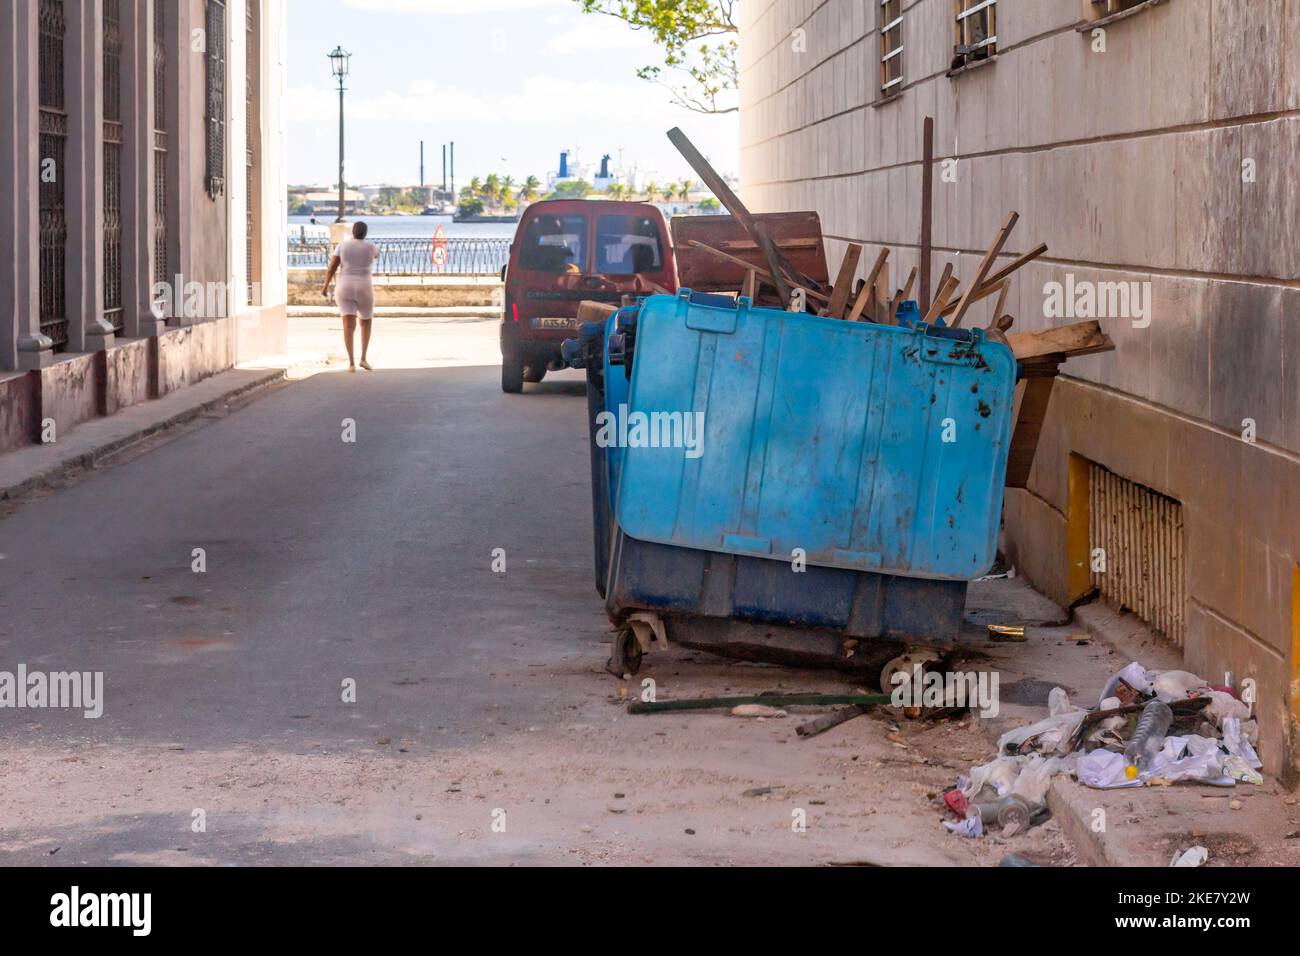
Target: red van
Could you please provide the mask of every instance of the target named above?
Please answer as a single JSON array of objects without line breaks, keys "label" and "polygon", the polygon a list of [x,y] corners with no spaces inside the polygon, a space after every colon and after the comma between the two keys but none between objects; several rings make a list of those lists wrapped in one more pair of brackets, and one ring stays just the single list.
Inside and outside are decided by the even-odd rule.
[{"label": "red van", "polygon": [[547,371],[562,368],[560,343],[575,334],[579,302],[589,300],[620,304],[624,295],[644,295],[660,291],[677,292],[677,278],[665,219],[657,207],[646,203],[567,199],[536,202],[528,207],[519,222],[504,275],[505,293],[500,342],[503,360],[501,389],[508,393],[520,393],[524,382],[541,382]]}]

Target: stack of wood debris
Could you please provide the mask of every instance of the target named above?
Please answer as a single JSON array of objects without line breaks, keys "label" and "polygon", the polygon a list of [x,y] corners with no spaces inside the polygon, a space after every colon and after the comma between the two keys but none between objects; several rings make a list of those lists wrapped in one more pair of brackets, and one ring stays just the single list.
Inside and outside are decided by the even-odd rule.
[{"label": "stack of wood debris", "polygon": [[899,310],[915,301],[913,315],[926,324],[960,328],[975,303],[997,296],[985,336],[1010,347],[1021,367],[1023,384],[1008,463],[1006,487],[1025,488],[1054,384],[1061,365],[1070,358],[1114,350],[1114,345],[1095,320],[1031,332],[1011,332],[1015,320],[1005,309],[1013,274],[1048,251],[1043,243],[995,269],[1020,216],[1012,211],[980,260],[973,277],[964,286],[949,262],[932,288],[930,279],[933,172],[933,119],[925,119],[919,267],[912,268],[903,283],[890,291],[888,247],[879,250],[864,278],[856,278],[867,249],[861,244],[849,243],[833,283],[830,279],[820,220],[816,212],[752,214],[680,130],[672,129],[667,136],[731,215],[674,217],[672,231],[680,285],[695,291],[733,293],[748,297],[755,305],[809,313],[838,320],[896,325],[906,322]]}]

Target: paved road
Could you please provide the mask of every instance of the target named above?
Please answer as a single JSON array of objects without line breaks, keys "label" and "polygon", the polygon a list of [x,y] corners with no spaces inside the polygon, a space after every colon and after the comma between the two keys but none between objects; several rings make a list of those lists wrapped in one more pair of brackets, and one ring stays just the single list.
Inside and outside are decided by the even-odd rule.
[{"label": "paved road", "polygon": [[[930,863],[970,861],[980,851],[935,831],[933,810],[914,793],[947,783],[952,770],[896,758],[877,721],[858,721],[841,735],[796,743],[790,721],[751,722],[722,716],[639,718],[625,715],[619,695],[638,691],[604,674],[606,623],[592,584],[585,402],[577,373],[555,376],[521,396],[504,396],[495,366],[400,368],[402,356],[425,354],[389,340],[388,369],[353,375],[331,370],[281,388],[228,415],[22,505],[0,523],[0,669],[103,671],[106,683],[104,717],[92,721],[65,710],[0,710],[0,863],[501,862],[815,862],[854,854]],[[647,658],[647,673],[677,695],[780,689],[845,689],[838,678],[673,654]],[[790,815],[801,807],[814,818],[809,834],[793,833]],[[506,574],[490,569],[496,548],[506,551]],[[206,572],[191,570],[195,547],[206,551]],[[341,700],[344,680],[356,681],[356,703]],[[355,420],[356,442],[342,441],[344,419]],[[773,795],[743,798],[741,793],[774,785]]]}]

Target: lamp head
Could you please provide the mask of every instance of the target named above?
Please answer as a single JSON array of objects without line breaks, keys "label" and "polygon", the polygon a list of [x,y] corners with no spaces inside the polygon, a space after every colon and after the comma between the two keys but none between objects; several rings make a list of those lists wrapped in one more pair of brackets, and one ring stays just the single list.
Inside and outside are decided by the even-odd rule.
[{"label": "lamp head", "polygon": [[340,46],[337,47],[327,55],[331,62],[331,71],[333,75],[341,80],[348,75],[349,61],[351,54]]}]

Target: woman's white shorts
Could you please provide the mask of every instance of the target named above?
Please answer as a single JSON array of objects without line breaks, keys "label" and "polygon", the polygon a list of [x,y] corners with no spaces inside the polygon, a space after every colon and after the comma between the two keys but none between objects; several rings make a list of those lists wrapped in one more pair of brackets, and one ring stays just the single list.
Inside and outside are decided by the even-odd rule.
[{"label": "woman's white shorts", "polygon": [[335,298],[341,315],[357,315],[360,319],[369,320],[373,318],[374,304],[375,300],[373,286],[371,280],[345,276],[337,278]]}]

